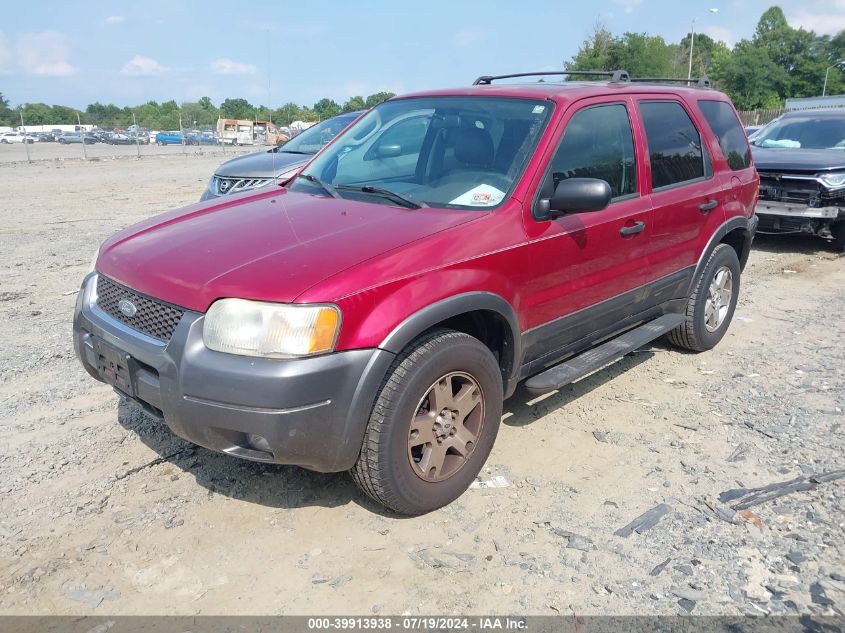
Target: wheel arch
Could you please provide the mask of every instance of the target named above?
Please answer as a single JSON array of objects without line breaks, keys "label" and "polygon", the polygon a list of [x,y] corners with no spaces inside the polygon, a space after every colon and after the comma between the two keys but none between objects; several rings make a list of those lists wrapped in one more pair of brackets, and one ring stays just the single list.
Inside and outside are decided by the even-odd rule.
[{"label": "wheel arch", "polygon": [[398,355],[414,338],[436,327],[445,327],[474,336],[480,340],[494,353],[501,370],[505,397],[511,396],[516,387],[519,366],[522,358],[521,335],[515,309],[502,297],[494,293],[478,291],[459,294],[426,306],[409,316],[391,331],[378,347]]},{"label": "wheel arch", "polygon": [[691,293],[697,280],[714,249],[721,243],[729,245],[736,251],[740,264],[740,270],[743,270],[748,260],[757,224],[757,216],[749,218],[743,216],[731,218],[717,228],[707,243],[700,256],[691,279],[687,294]]}]

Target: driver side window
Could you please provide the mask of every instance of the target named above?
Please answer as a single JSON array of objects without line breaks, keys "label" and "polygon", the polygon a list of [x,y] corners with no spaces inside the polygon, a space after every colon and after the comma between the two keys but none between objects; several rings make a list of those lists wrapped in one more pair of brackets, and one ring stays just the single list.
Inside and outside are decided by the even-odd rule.
[{"label": "driver side window", "polygon": [[550,163],[550,167],[541,187],[540,198],[551,198],[559,182],[569,178],[594,178],[606,181],[611,187],[612,201],[637,193],[635,152],[631,126],[626,105],[618,103],[605,105],[589,106],[579,111],[569,120],[557,150]]}]

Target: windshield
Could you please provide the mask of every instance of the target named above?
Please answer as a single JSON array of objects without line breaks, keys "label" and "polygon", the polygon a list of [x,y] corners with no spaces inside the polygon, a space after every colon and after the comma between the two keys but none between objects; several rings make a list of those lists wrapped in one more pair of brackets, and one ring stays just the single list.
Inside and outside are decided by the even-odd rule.
[{"label": "windshield", "polygon": [[314,154],[318,151],[354,120],[358,117],[360,113],[351,113],[331,118],[314,125],[275,150],[279,152]]},{"label": "windshield", "polygon": [[311,163],[291,186],[292,190],[322,195],[336,194],[346,198],[412,207],[425,206],[456,208],[491,209],[502,203],[518,180],[549,118],[552,106],[548,101],[514,98],[482,97],[422,97],[388,101],[376,106]]},{"label": "windshield", "polygon": [[753,135],[751,142],[753,146],[765,148],[797,148],[820,149],[845,149],[845,117],[838,118],[807,115],[808,116],[782,118],[763,128]]}]

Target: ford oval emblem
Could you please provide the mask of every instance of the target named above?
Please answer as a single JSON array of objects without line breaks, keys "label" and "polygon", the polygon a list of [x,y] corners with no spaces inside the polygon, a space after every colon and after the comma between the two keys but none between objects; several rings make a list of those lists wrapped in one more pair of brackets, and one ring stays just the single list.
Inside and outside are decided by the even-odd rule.
[{"label": "ford oval emblem", "polygon": [[121,299],[118,304],[118,308],[121,313],[125,316],[130,318],[136,315],[137,311],[137,307],[128,299]]}]

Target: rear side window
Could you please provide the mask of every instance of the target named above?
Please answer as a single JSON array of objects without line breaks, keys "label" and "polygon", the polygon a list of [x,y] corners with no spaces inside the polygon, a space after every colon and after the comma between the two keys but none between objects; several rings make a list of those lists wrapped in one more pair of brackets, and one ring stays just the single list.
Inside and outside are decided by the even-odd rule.
[{"label": "rear side window", "polygon": [[684,108],[678,102],[650,102],[646,101],[639,104],[649,150],[653,190],[705,177],[705,162],[699,133]]},{"label": "rear side window", "polygon": [[709,100],[700,100],[699,106],[709,126],[717,138],[723,154],[732,170],[741,170],[749,167],[751,163],[751,156],[745,133],[740,124],[731,106],[725,102]]},{"label": "rear side window", "polygon": [[621,103],[588,107],[576,113],[567,124],[563,137],[550,165],[550,173],[546,176],[541,189],[541,198],[550,198],[559,182],[569,178],[594,178],[605,180],[611,186],[613,200],[637,193],[635,154],[631,126],[626,107]]}]

